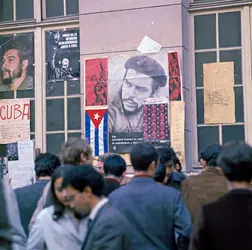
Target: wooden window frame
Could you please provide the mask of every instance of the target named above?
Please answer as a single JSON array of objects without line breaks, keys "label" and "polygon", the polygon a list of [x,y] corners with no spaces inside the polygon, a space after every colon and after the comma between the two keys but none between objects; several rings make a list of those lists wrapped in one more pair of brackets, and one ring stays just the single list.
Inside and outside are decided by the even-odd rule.
[{"label": "wooden window frame", "polygon": [[[243,86],[243,95],[244,117],[244,122],[240,123],[234,123],[237,125],[244,125],[245,137],[245,141],[252,144],[252,132],[250,131],[252,128],[252,114],[249,114],[249,107],[251,107],[252,103],[251,97],[252,93],[252,85],[251,78],[252,72],[251,68],[252,48],[251,50],[252,21],[250,17],[252,17],[252,10],[249,9],[249,5],[242,8],[230,8],[222,9],[211,11],[203,11],[191,12],[189,18],[189,28],[190,32],[189,43],[189,56],[190,60],[189,64],[189,68],[191,76],[192,96],[192,111],[193,115],[192,122],[193,144],[193,168],[199,168],[200,164],[198,160],[198,141],[197,128],[200,127],[210,126],[212,125],[197,124],[197,112],[196,93],[197,89],[202,89],[205,87],[196,87],[195,60],[195,52],[208,52],[215,51],[217,54],[217,62],[219,62],[220,51],[227,51],[238,49],[241,49],[242,55],[242,85],[234,85],[237,86]],[[219,48],[219,41],[218,37],[219,33],[218,24],[218,14],[220,13],[237,12],[238,10],[241,14],[241,47],[221,48],[221,50]],[[216,49],[195,50],[194,43],[194,16],[201,15],[206,15],[208,14],[216,14]],[[230,125],[228,124],[217,124],[219,127],[219,139],[221,144],[222,140],[222,129],[221,129],[223,125]]]}]

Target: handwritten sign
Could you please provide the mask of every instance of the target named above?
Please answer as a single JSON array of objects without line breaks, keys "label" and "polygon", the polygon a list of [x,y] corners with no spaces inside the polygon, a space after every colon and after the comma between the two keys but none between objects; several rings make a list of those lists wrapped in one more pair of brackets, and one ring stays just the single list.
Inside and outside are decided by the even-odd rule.
[{"label": "handwritten sign", "polygon": [[205,124],[233,123],[235,123],[235,105],[234,82],[234,62],[224,62],[220,63],[203,64],[204,78],[204,116]]},{"label": "handwritten sign", "polygon": [[170,102],[170,137],[171,145],[181,162],[181,164],[185,164],[185,139],[184,135],[185,125],[185,105],[184,101],[174,101]]},{"label": "handwritten sign", "polygon": [[0,143],[4,144],[24,140],[30,140],[30,99],[6,99],[4,100],[0,100]]}]

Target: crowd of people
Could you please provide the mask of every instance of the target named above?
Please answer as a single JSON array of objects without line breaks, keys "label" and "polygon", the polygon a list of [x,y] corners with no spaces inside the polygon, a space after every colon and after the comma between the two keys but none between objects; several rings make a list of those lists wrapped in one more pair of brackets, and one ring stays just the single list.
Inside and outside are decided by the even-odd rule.
[{"label": "crowd of people", "polygon": [[202,173],[194,176],[188,176],[182,172],[181,163],[172,148],[168,146],[158,151],[151,143],[141,143],[133,146],[130,155],[131,163],[134,169],[134,176],[130,179],[126,177],[126,161],[119,155],[110,153],[100,156],[97,164],[93,167],[93,154],[92,149],[86,140],[71,138],[65,143],[58,157],[49,153],[43,153],[36,157],[35,164],[35,171],[37,180],[34,184],[13,190],[10,184],[2,180],[0,184],[0,250],[7,250],[147,250],[252,250],[252,242],[250,238],[252,234],[252,192],[251,188],[252,174],[252,147],[242,142],[233,142],[223,146],[216,144],[210,144],[200,152],[200,159],[202,166]]}]

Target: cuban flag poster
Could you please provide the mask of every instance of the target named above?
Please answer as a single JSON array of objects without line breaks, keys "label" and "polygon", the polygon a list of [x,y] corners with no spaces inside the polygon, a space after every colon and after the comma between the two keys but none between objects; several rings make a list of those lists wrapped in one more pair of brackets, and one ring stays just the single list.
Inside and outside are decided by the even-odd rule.
[{"label": "cuban flag poster", "polygon": [[106,108],[98,108],[94,109],[86,110],[85,117],[85,136],[89,142],[90,146],[93,148],[93,152],[94,156],[98,156],[108,152],[108,109]]}]

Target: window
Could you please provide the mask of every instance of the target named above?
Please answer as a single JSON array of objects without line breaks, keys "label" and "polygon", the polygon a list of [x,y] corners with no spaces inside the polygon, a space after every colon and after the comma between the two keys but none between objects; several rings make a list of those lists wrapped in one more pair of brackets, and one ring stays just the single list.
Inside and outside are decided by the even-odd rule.
[{"label": "window", "polygon": [[14,21],[28,19],[33,19],[34,17],[34,0],[0,0],[0,22],[10,21]]},{"label": "window", "polygon": [[44,2],[44,13],[43,17],[46,18],[56,17],[69,15],[78,14],[79,12],[79,0],[43,0]]},{"label": "window", "polygon": [[45,88],[46,102],[46,147],[48,152],[54,153],[58,153],[62,144],[66,141],[68,137],[81,137],[81,106],[80,73],[80,63],[79,40],[79,29],[68,29],[66,30],[62,30],[46,31],[46,68],[47,74],[46,78],[47,80]]},{"label": "window", "polygon": [[[241,15],[240,11],[235,11],[233,12],[219,13],[199,15],[194,16],[194,46],[196,93],[197,123],[197,135],[198,153],[202,150],[204,146],[212,142],[223,143],[234,140],[245,140],[244,121],[243,94],[242,67],[242,52],[241,29]],[[203,70],[203,64],[215,62],[228,62],[230,61],[234,61],[235,80],[234,92],[235,90],[235,114],[236,124],[218,124],[210,125],[204,124],[204,93]]]}]

